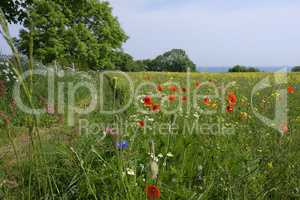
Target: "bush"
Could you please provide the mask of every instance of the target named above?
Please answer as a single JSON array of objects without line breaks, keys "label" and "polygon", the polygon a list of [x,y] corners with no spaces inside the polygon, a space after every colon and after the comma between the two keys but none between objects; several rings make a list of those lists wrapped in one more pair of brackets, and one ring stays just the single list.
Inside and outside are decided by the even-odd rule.
[{"label": "bush", "polygon": [[292,68],[292,72],[300,72],[300,66],[294,66],[296,67]]},{"label": "bush", "polygon": [[239,65],[235,65],[235,66],[229,69],[228,72],[260,72],[260,70],[256,68],[252,67],[247,67]]},{"label": "bush", "polygon": [[189,69],[192,71],[196,71],[196,65],[191,61],[189,57],[185,51],[181,49],[174,49],[172,50],[167,52],[162,55],[157,56],[156,58],[152,60],[147,59],[149,60],[140,61],[138,62],[142,63],[147,71],[160,71],[181,72],[185,72]]}]

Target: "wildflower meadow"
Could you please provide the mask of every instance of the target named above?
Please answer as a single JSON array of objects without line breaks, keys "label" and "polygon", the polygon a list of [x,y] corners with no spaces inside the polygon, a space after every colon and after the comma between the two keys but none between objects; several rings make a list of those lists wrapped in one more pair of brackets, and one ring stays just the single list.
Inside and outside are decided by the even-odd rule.
[{"label": "wildflower meadow", "polygon": [[[299,195],[299,112],[299,86],[300,76],[296,74],[287,74],[287,83],[283,85],[275,85],[251,94],[253,87],[267,77],[274,77],[274,74],[257,73],[251,74],[205,74],[191,73],[188,82],[185,73],[128,73],[131,83],[122,74],[114,73],[107,74],[99,87],[104,87],[103,93],[98,93],[103,97],[104,107],[100,103],[88,114],[74,114],[74,125],[69,126],[68,105],[71,96],[64,93],[65,97],[63,103],[56,97],[52,108],[47,102],[47,78],[34,77],[32,83],[32,103],[45,111],[37,116],[37,125],[32,133],[28,127],[32,122],[28,115],[17,107],[7,81],[1,83],[1,156],[1,196],[6,199],[183,199],[297,199]],[[276,127],[263,122],[254,113],[259,113],[267,118],[274,119],[276,112],[276,105],[282,101],[279,91],[285,91],[288,99],[287,115],[289,119]],[[97,84],[99,73],[82,74],[65,72],[64,78],[58,72],[55,76],[55,94],[60,84],[66,85],[80,81],[86,81]],[[89,88],[79,88],[71,99],[75,98],[74,107],[83,109],[89,107],[94,97]],[[123,111],[110,114],[104,112],[120,110],[129,102],[129,106]],[[134,95],[130,94],[130,85],[133,86]],[[64,104],[65,112],[60,109]],[[62,91],[70,90],[66,86]]]},{"label": "wildflower meadow", "polygon": [[[298,12],[290,12],[295,6],[289,0],[289,10],[280,6],[280,20],[276,21],[278,10],[270,12],[267,2],[256,10],[250,2],[244,5],[252,11],[247,14],[240,4],[231,6],[226,0],[225,11],[213,10],[218,7],[209,1],[202,6],[194,7],[195,1],[184,1],[188,6],[179,3],[172,15],[162,15],[175,8],[165,2],[157,4],[135,2],[137,7],[132,11],[125,1],[69,0],[60,1],[34,0],[9,0],[0,2],[0,45],[4,41],[9,55],[0,57],[0,200],[196,200],[266,200],[300,200],[300,79],[299,66],[291,70],[285,66],[273,72],[260,72],[257,68],[237,65],[225,72],[201,72],[183,49],[172,49],[152,59],[136,60],[121,47],[129,39],[118,20],[113,14],[111,3],[121,6],[116,11],[129,10],[122,22],[130,21],[129,29],[141,21],[144,25],[135,29],[147,33],[147,40],[143,40],[140,34],[135,35],[133,44],[142,46],[144,41],[166,48],[168,41],[186,47],[190,45],[181,43],[199,35],[196,41],[191,39],[192,43],[202,50],[204,60],[211,54],[213,63],[228,56],[231,63],[233,58],[251,60],[259,52],[257,60],[262,61],[263,51],[272,56],[271,62],[277,59],[272,49],[284,49],[284,56],[290,56],[288,45],[281,46],[275,39],[284,37],[284,45],[298,34],[293,20]],[[244,24],[251,25],[252,15],[260,30],[279,32],[281,37],[266,33],[269,50],[260,46],[265,41],[263,36],[256,38],[255,27],[250,32]],[[17,38],[13,38],[10,33],[12,23],[22,27]],[[253,41],[260,44],[253,54],[243,54],[242,49],[254,46]],[[265,8],[274,22],[268,23],[256,15],[263,13]],[[167,31],[168,37],[159,40],[152,39],[158,29],[161,36]],[[230,31],[230,45],[226,48],[223,32]],[[199,21],[201,28],[204,38],[198,34],[196,26]],[[283,26],[278,26],[291,14],[292,19]],[[208,9],[203,18],[198,16],[203,7]],[[235,21],[241,12],[246,21]],[[141,18],[130,15],[135,14],[146,13]],[[243,36],[250,33],[252,42]],[[293,34],[284,34],[285,30],[292,30]],[[172,24],[167,21],[181,17]],[[184,29],[184,38],[178,33]],[[243,48],[236,48],[244,41]],[[204,41],[210,42],[207,48]],[[188,13],[181,10],[189,8]],[[234,21],[227,27],[228,21]],[[292,23],[293,29],[287,28]],[[172,1],[174,5],[180,1]],[[242,26],[238,30],[236,24]]]}]

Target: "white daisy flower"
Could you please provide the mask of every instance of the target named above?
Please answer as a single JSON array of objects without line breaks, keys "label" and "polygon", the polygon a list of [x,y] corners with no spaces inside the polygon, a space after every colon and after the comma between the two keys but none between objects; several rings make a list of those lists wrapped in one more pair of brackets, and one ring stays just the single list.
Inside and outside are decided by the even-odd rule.
[{"label": "white daisy flower", "polygon": [[164,157],[162,153],[160,153],[159,155],[158,153],[158,158],[163,158]]},{"label": "white daisy flower", "polygon": [[174,157],[174,156],[170,151],[168,154],[167,152],[167,157]]},{"label": "white daisy flower", "polygon": [[152,118],[148,118],[148,122],[149,121],[153,122],[155,120]]},{"label": "white daisy flower", "polygon": [[132,169],[128,168],[126,169],[127,175],[131,176],[135,176],[135,171]]}]

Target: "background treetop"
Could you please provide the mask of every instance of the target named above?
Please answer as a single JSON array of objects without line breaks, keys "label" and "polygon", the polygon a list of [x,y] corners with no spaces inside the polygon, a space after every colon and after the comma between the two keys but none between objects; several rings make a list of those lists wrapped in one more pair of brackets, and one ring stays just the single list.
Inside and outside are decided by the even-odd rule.
[{"label": "background treetop", "polygon": [[95,0],[55,0],[51,1],[45,0],[33,0],[31,6],[27,8],[29,17],[24,20],[24,28],[20,33],[20,39],[18,42],[18,46],[21,52],[27,55],[29,51],[28,47],[30,36],[33,40],[33,54],[36,59],[40,60],[45,64],[53,62],[55,60],[63,64],[68,64],[73,63],[81,69],[96,69],[113,68],[112,56],[115,51],[119,51],[124,43],[128,38],[118,22],[117,18],[112,15],[112,8],[108,2],[102,2]]},{"label": "background treetop", "polygon": [[300,72],[300,66],[294,66],[296,67],[292,68],[292,72]]},{"label": "background treetop", "polygon": [[5,16],[9,23],[22,23],[27,16],[26,11],[27,7],[31,5],[33,0],[1,0],[0,3],[0,9],[1,7],[3,11],[5,15]]},{"label": "background treetop", "polygon": [[260,70],[256,68],[252,67],[248,67],[240,65],[236,65],[234,66],[227,71],[230,72],[259,72]]},{"label": "background treetop", "polygon": [[173,49],[169,51],[168,51],[163,54],[156,57],[155,59],[151,60],[152,59],[144,60],[141,62],[145,64],[144,65],[145,69],[149,71],[164,71],[179,72],[183,72],[187,71],[188,67],[191,71],[196,71],[196,66],[190,59],[185,51],[181,49]]}]

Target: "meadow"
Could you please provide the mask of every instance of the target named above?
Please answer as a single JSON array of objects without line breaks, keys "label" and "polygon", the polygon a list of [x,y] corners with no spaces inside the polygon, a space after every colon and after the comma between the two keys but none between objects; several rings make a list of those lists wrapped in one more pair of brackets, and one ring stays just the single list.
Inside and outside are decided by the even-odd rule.
[{"label": "meadow", "polygon": [[[121,74],[108,74],[101,83],[98,78],[101,73],[90,72],[85,74],[93,78],[87,81],[96,85],[104,105],[98,103],[94,111],[87,114],[75,114],[75,125],[69,126],[67,106],[62,109],[67,112],[59,112],[58,95],[53,108],[47,104],[47,78],[36,76],[31,82],[32,94],[31,103],[37,108],[45,108],[46,112],[37,116],[35,120],[20,110],[15,104],[11,84],[3,81],[0,105],[1,138],[0,143],[0,199],[122,199],[127,200],[148,199],[300,199],[300,193],[300,114],[300,73],[288,73],[288,83],[276,85],[272,73],[191,73],[188,80],[186,73],[155,73],[145,72],[128,74],[132,82],[135,93],[131,94],[128,82]],[[275,117],[276,105],[284,102],[281,97],[280,89],[286,91],[288,120],[286,124],[280,124],[277,130],[260,121],[254,113],[258,113],[271,119]],[[55,92],[60,83],[64,83],[63,102],[68,105],[70,98],[67,85],[71,83],[75,84],[85,79],[81,73],[65,71],[63,78],[55,74]],[[91,99],[90,91],[85,88],[81,88],[76,91],[75,104],[78,108],[87,108]],[[270,76],[272,86],[253,93],[253,89],[259,82]],[[122,108],[132,97],[132,104],[122,112],[110,115],[103,113],[103,109],[108,110]]]},{"label": "meadow", "polygon": [[[238,65],[228,71],[245,73],[214,73],[196,72],[196,66],[184,49],[173,49],[153,58],[137,60],[125,50],[124,45],[129,38],[114,15],[110,1],[55,1],[9,0],[0,2],[0,35],[7,44],[4,48],[10,55],[0,57],[0,200],[99,200],[218,200],[253,199],[296,200],[300,198],[300,73],[279,72],[275,73],[259,73],[257,69]],[[287,49],[293,50],[294,41],[285,40],[283,36],[294,39],[285,27],[286,34],[277,30],[278,23],[273,23],[278,13],[277,5],[263,5],[267,12],[262,12],[260,4],[250,9],[240,6],[223,5],[227,11],[206,13],[205,9],[223,6],[202,6],[198,8],[191,6],[179,6],[165,19],[161,14],[167,10],[160,9],[158,15],[155,10],[159,7],[158,2],[149,10],[141,3],[128,5],[122,1],[126,8],[133,8],[134,17],[127,17],[122,20],[136,26],[140,33],[130,36],[137,41],[131,42],[148,48],[141,53],[148,56],[154,40],[148,40],[150,32],[155,37],[155,29],[161,43],[154,52],[160,52],[159,47],[170,46],[166,42],[186,41],[185,47],[195,55],[210,58],[208,63],[231,63],[233,58],[225,55],[235,55],[237,60],[242,61],[251,57],[251,63],[264,62],[292,61],[293,53],[286,53]],[[198,25],[205,25],[205,32],[196,32],[198,15],[189,16],[194,9],[198,13],[202,8],[208,16],[204,19],[219,19],[212,23],[198,21]],[[288,11],[278,22],[285,22],[295,18],[290,8],[298,6],[290,4],[285,9],[284,5],[279,5],[280,11]],[[260,26],[248,30],[235,20],[246,17],[247,25],[256,24]],[[12,38],[9,32],[13,23],[21,28],[17,38]],[[196,44],[200,36],[211,45],[201,47],[205,54]],[[145,30],[147,46],[143,44],[141,27],[146,24],[150,31]],[[213,46],[220,44],[218,55],[207,56]],[[275,13],[273,17],[261,17],[259,13]],[[257,38],[250,35],[254,30],[261,30]],[[275,53],[270,38],[277,39]],[[190,8],[184,14],[178,7]],[[245,51],[249,43],[253,52]],[[183,73],[151,71],[168,71],[179,71]],[[156,18],[147,17],[151,12]],[[180,24],[174,15],[180,16]],[[194,30],[187,36],[186,30]],[[267,29],[261,29],[261,25],[266,25]],[[137,22],[135,16],[142,16]],[[171,33],[164,38],[163,33]],[[233,33],[234,29],[243,31]],[[167,5],[168,11],[173,6]],[[180,29],[184,34],[180,37]]]}]

